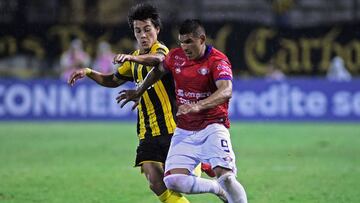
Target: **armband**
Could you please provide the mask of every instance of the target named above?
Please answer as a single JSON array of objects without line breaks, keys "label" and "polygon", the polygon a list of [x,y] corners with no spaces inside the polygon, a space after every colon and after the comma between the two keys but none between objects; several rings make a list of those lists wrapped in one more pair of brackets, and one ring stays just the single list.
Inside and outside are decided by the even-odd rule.
[{"label": "armband", "polygon": [[87,76],[91,74],[92,73],[92,69],[88,68],[85,68],[85,73]]}]

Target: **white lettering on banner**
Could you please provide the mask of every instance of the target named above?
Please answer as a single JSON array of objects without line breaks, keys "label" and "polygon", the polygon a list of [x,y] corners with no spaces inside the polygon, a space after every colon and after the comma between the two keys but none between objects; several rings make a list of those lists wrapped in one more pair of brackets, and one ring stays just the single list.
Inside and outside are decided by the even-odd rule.
[{"label": "white lettering on banner", "polygon": [[[5,89],[5,87],[1,85],[0,86],[0,102],[2,100],[2,95],[4,95]],[[5,113],[5,109],[4,106],[0,103],[0,116],[4,116],[6,112]]]},{"label": "white lettering on banner", "polygon": [[[289,103],[289,101],[290,99],[288,94],[282,94],[281,96],[281,100],[279,97],[280,112],[282,116],[287,116],[290,108]],[[284,93],[289,91],[289,87],[286,85],[281,85],[279,89],[280,92],[284,92]]]},{"label": "white lettering on banner", "polygon": [[327,100],[326,96],[322,93],[317,91],[312,91],[314,92],[310,92],[307,97],[308,98],[306,104],[306,109],[308,109],[308,114],[315,117],[322,116],[325,114],[326,114],[327,108]]},{"label": "white lettering on banner", "polygon": [[298,88],[293,88],[293,89],[290,93],[290,100],[292,113],[296,116],[303,117],[301,116],[305,116],[305,112],[303,108],[302,107],[304,95],[303,94]]},{"label": "white lettering on banner", "polygon": [[360,116],[360,92],[356,92],[358,93],[354,94],[353,98],[353,102],[354,114],[358,116]]},{"label": "white lettering on banner", "polygon": [[[256,108],[255,103],[256,99],[256,95],[254,92],[248,91],[246,91],[240,94],[239,94],[235,92],[232,95],[232,99],[230,99],[230,104],[229,102],[230,110],[229,114],[232,115],[232,109],[237,110],[241,115],[248,116],[255,116],[256,114]],[[233,108],[233,107],[235,104],[236,108]]]},{"label": "white lettering on banner", "polygon": [[[89,108],[91,115],[98,116],[104,116],[107,114],[106,109],[107,105],[105,99],[105,90],[107,90],[103,87],[97,86],[93,86],[89,92],[90,93],[90,97],[88,98],[91,98],[89,102],[90,104]],[[115,104],[115,101],[114,102]]]},{"label": "white lettering on banner", "polygon": [[75,94],[76,95],[72,95],[71,90],[69,87],[61,86],[59,91],[60,95],[59,112],[60,110],[59,115],[64,116],[71,114],[77,114],[81,116],[86,116],[87,112],[86,103],[87,103],[86,90],[86,86],[80,86],[76,89]]},{"label": "white lettering on banner", "polygon": [[[270,116],[274,116],[279,113],[278,110],[279,99],[277,91],[279,91],[275,88],[273,87],[272,86],[268,92],[261,93],[259,96],[259,101],[258,105],[260,113],[261,112],[263,112],[263,115]],[[281,109],[281,106],[280,107]]]},{"label": "white lettering on banner", "polygon": [[113,117],[127,117],[136,114],[136,111],[132,112],[131,109],[132,105],[127,105],[121,109],[115,99],[118,94],[118,89],[109,89],[93,85],[81,85],[74,88],[70,88],[66,85],[50,84],[51,85],[38,84],[34,84],[34,86],[30,86],[23,84],[14,84],[6,86],[0,84],[0,116],[18,117],[19,118],[23,116],[45,118],[50,117],[54,118],[59,117],[89,117],[87,116],[100,117],[108,116]]},{"label": "white lettering on banner", "polygon": [[342,91],[335,93],[332,99],[333,99],[333,106],[332,111],[334,115],[342,117],[345,116],[349,115],[351,112],[351,104],[349,103],[350,99],[350,93],[345,91]]},{"label": "white lettering on banner", "polygon": [[[269,89],[258,93],[258,94],[253,91],[248,91],[233,93],[233,98],[231,99],[230,108],[232,110],[237,110],[240,115],[251,117],[252,116],[261,115],[269,117],[280,116],[285,116],[292,115],[298,117],[310,116],[317,117],[322,116],[326,114],[327,106],[327,99],[324,93],[317,91],[304,92],[296,86],[291,88],[286,84],[279,85],[271,85]],[[233,114],[231,111],[229,115]],[[233,107],[234,104],[237,107]]]},{"label": "white lettering on banner", "polygon": [[57,87],[54,85],[50,85],[48,88],[48,92],[46,92],[46,90],[45,86],[41,85],[36,85],[34,86],[33,107],[33,112],[35,116],[40,116],[46,114],[50,115],[51,116],[56,116],[57,110],[57,104],[56,106],[57,97],[56,92],[57,94]]},{"label": "white lettering on banner", "polygon": [[4,99],[4,104],[6,107],[9,113],[15,116],[23,116],[29,113],[30,113],[32,101],[31,103],[31,94],[28,86],[17,84],[12,86],[7,90],[6,96]]},{"label": "white lettering on banner", "polygon": [[121,116],[126,116],[130,114],[135,114],[136,112],[136,110],[135,109],[133,113],[131,110],[133,108],[131,108],[134,103],[130,102],[122,108],[120,108],[120,104],[117,103],[115,99],[118,95],[119,90],[113,89],[112,88],[109,98],[109,107],[108,114],[114,116],[123,117]]},{"label": "white lettering on banner", "polygon": [[353,113],[358,116],[360,116],[360,92],[356,92],[353,96],[350,92],[344,91],[340,91],[335,93],[332,99],[333,104],[332,109],[332,113],[337,116],[341,117],[345,117],[350,115]]},{"label": "white lettering on banner", "polygon": [[[65,84],[53,83],[43,83],[38,83],[12,83],[6,82],[0,84],[0,120],[7,118],[27,118],[25,119],[38,118],[44,119],[51,118],[121,118],[127,118],[137,113],[131,111],[132,103],[128,104],[121,110],[115,99],[118,95],[119,89],[110,89],[82,83],[72,88]],[[326,90],[324,85],[318,88],[316,86],[312,87],[285,83],[272,83],[259,90],[246,88],[240,89],[235,88],[229,106],[229,114],[237,118],[264,119],[268,118],[301,119],[317,118],[326,119],[354,119],[356,120],[360,118],[360,90],[352,88],[347,89],[347,86],[340,86],[330,85],[334,90]],[[193,92],[187,92],[179,89],[176,93],[181,103],[186,104],[196,103],[198,99],[205,98],[212,93],[206,92],[199,93]],[[131,88],[125,84],[124,89]]]}]

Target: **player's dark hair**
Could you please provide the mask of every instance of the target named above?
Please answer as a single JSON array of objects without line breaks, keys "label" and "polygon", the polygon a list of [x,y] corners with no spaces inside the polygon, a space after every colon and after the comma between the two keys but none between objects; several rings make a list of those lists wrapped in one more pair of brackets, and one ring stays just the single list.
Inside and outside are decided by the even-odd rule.
[{"label": "player's dark hair", "polygon": [[142,20],[150,19],[153,24],[156,28],[161,28],[161,23],[160,16],[156,7],[148,3],[143,3],[135,5],[131,8],[128,14],[128,23],[131,29],[134,30],[134,28],[133,24],[135,20],[139,20],[144,21]]},{"label": "player's dark hair", "polygon": [[203,25],[200,20],[196,19],[188,19],[184,21],[183,22],[180,26],[179,33],[181,35],[188,34],[192,34],[197,37],[198,37],[203,34],[205,35],[205,30]]}]

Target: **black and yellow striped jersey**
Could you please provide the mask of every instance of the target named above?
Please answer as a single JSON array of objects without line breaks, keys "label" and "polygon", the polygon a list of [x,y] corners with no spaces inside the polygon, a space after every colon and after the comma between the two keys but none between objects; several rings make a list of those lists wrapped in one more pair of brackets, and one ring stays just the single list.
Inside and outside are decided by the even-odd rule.
[{"label": "black and yellow striped jersey", "polygon": [[[146,91],[141,98],[138,106],[137,131],[139,139],[149,138],[155,136],[173,134],[176,126],[174,118],[175,112],[175,100],[174,85],[171,74],[168,73]],[[143,65],[138,63],[126,61],[120,66],[115,74],[116,77],[120,79],[135,82],[137,86],[141,84],[147,74],[153,67]],[[169,51],[168,48],[159,42],[156,42],[151,48],[149,53],[166,55]],[[131,54],[136,56],[140,54],[140,50],[137,50]]]}]

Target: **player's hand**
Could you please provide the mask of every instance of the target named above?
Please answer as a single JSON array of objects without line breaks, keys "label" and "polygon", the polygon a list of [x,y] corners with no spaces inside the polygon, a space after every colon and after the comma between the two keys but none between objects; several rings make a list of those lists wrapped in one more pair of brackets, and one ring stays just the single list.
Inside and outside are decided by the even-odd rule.
[{"label": "player's hand", "polygon": [[133,107],[132,105],[132,110],[134,110],[138,105],[140,100],[140,96],[139,96],[137,91],[135,90],[123,90],[119,92],[119,95],[120,96],[116,97],[117,103],[120,103],[121,101],[120,107],[123,108],[123,106],[127,104],[129,101],[133,101],[134,103]]},{"label": "player's hand", "polygon": [[132,55],[123,54],[120,54],[116,55],[113,59],[113,64],[120,64],[125,62],[126,61],[131,61],[133,57]]},{"label": "player's hand", "polygon": [[178,107],[178,112],[177,110],[176,116],[182,115],[190,113],[195,113],[200,112],[201,108],[200,110],[200,105],[198,104],[183,104]]},{"label": "player's hand", "polygon": [[72,73],[68,80],[68,84],[72,86],[74,85],[76,81],[80,79],[85,77],[86,75],[86,69],[84,68],[77,70]]}]

